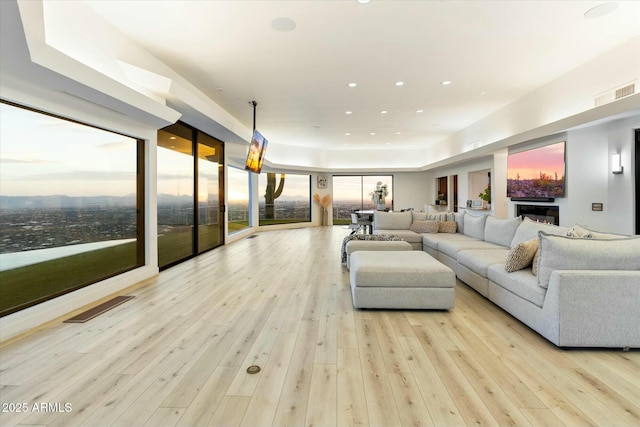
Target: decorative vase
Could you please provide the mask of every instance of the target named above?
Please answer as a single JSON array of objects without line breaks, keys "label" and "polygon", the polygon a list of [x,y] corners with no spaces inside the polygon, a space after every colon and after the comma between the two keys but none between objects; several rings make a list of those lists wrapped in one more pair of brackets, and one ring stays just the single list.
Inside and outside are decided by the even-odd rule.
[{"label": "decorative vase", "polygon": [[381,202],[377,203],[377,210],[382,211],[386,209],[385,204],[386,203],[379,203]]},{"label": "decorative vase", "polygon": [[328,210],[323,208],[322,211],[322,226],[327,226],[328,224]]}]

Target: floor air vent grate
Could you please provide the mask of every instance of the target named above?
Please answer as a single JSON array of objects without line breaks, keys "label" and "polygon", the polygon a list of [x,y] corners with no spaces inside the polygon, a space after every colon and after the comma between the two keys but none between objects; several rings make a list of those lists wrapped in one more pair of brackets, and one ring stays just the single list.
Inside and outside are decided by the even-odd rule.
[{"label": "floor air vent grate", "polygon": [[246,238],[248,239],[252,239],[257,237],[257,235],[252,235],[248,237]]},{"label": "floor air vent grate", "polygon": [[64,321],[64,323],[82,323],[86,322],[111,309],[135,297],[133,296],[119,296],[114,298],[88,310],[78,315]]}]

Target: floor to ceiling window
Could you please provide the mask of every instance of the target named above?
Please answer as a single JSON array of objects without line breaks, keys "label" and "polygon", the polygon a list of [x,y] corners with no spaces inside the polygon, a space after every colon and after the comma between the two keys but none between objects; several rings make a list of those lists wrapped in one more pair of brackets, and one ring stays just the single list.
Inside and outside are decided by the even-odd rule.
[{"label": "floor to ceiling window", "polygon": [[158,131],[157,171],[158,246],[158,261],[161,268],[167,267],[224,243],[224,224],[221,208],[224,204],[223,176],[222,172],[224,165],[223,143],[181,122]]},{"label": "floor to ceiling window", "polygon": [[305,175],[274,173],[261,173],[259,176],[259,226],[288,223],[311,222],[311,175]]},{"label": "floor to ceiling window", "polygon": [[228,228],[230,234],[251,227],[250,201],[249,184],[249,172],[233,167],[228,167],[227,172],[228,183],[227,187],[228,191]]},{"label": "floor to ceiling window", "polygon": [[386,186],[388,193],[384,201],[384,205],[386,209],[393,209],[393,175],[365,176],[357,176],[333,176],[333,223],[337,225],[340,224],[347,224],[351,222],[351,212],[355,210],[374,210],[378,207],[372,199],[372,194],[377,188],[379,183]]},{"label": "floor to ceiling window", "polygon": [[144,141],[2,102],[0,106],[0,262],[0,315],[5,315],[116,275],[144,264]]}]

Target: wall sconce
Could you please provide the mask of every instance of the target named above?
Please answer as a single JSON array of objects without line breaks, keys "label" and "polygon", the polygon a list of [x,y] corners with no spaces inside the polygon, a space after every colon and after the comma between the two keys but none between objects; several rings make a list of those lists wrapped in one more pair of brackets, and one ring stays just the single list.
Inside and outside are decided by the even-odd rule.
[{"label": "wall sconce", "polygon": [[614,153],[616,154],[612,154],[611,160],[612,164],[612,173],[615,174],[622,174],[623,172],[623,167],[621,164],[621,155],[618,153]]}]

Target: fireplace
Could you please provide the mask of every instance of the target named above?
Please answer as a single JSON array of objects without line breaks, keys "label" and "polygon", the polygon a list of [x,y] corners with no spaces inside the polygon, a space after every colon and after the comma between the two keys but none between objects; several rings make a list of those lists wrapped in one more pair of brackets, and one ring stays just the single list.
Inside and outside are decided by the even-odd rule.
[{"label": "fireplace", "polygon": [[534,221],[559,225],[559,206],[530,205],[516,204],[516,216],[528,217]]}]

